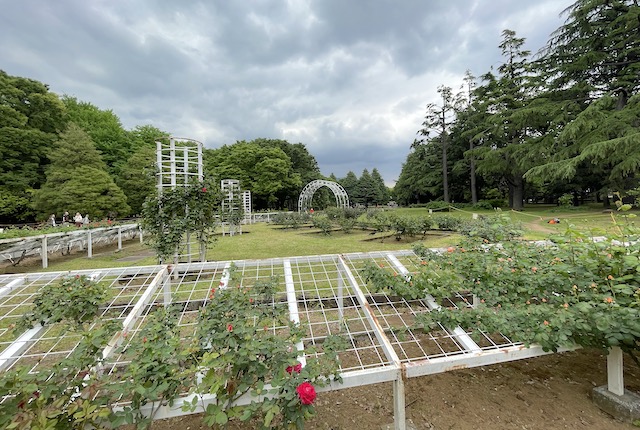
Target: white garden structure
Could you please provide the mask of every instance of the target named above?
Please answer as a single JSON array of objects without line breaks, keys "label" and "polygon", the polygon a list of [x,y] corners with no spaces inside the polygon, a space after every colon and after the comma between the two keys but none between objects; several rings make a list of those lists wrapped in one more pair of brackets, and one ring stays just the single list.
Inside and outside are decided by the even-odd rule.
[{"label": "white garden structure", "polygon": [[339,208],[349,208],[349,198],[345,189],[339,184],[335,182],[324,180],[314,180],[304,187],[299,197],[298,206],[298,212],[300,213],[308,211],[311,207],[313,197],[316,191],[323,187],[327,187],[334,193],[336,205]]},{"label": "white garden structure", "polygon": [[[168,142],[164,139],[156,141],[156,165],[157,191],[160,196],[164,190],[188,185],[195,180],[202,182],[204,177],[203,170],[202,143],[193,139],[173,137],[168,137]],[[196,259],[205,260],[206,247],[193,238],[188,232],[174,260],[190,262]]]},{"label": "white garden structure", "polygon": [[[103,372],[112,372],[126,363],[125,357],[119,355],[117,345],[125,345],[138,335],[155,309],[173,303],[182,303],[179,321],[186,346],[195,330],[195,323],[199,308],[206,305],[210,289],[228,284],[230,267],[235,266],[235,277],[250,291],[255,282],[277,277],[280,291],[268,305],[287,309],[291,320],[299,323],[306,333],[298,347],[305,360],[322,353],[309,350],[309,346],[320,352],[323,340],[329,335],[342,335],[350,344],[339,356],[343,383],[333,383],[319,391],[335,390],[378,383],[393,384],[396,429],[405,430],[405,405],[404,382],[409,378],[539,356],[547,353],[537,346],[526,347],[499,333],[468,333],[459,328],[440,326],[438,330],[426,332],[413,328],[416,314],[430,312],[442,305],[456,307],[470,305],[471,298],[461,295],[446,303],[437,303],[429,296],[416,300],[408,300],[381,293],[372,293],[363,279],[363,267],[367,261],[384,266],[406,276],[419,269],[421,260],[413,251],[396,251],[312,256],[239,261],[184,263],[173,266],[164,265],[0,276],[0,372],[27,365],[33,373],[69,355],[79,342],[76,334],[66,332],[58,325],[36,327],[14,338],[8,328],[30,309],[37,292],[49,283],[56,283],[66,276],[85,275],[110,287],[109,300],[101,305],[101,319],[117,319],[123,326],[103,352]],[[155,418],[168,418],[192,413],[181,410],[183,402],[179,399],[171,406],[161,406]],[[215,399],[205,395],[196,413]],[[269,330],[278,334],[287,327],[273,326]],[[619,377],[622,384],[620,370],[612,372],[614,378]],[[190,401],[192,396],[185,392],[184,400]]]}]

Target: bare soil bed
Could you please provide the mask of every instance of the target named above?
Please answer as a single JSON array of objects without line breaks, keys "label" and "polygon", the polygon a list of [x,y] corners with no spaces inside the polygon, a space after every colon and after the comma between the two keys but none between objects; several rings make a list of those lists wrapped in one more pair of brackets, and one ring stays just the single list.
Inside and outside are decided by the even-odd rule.
[{"label": "bare soil bed", "polygon": [[[598,350],[580,350],[480,368],[458,370],[442,374],[411,379],[406,382],[406,415],[417,429],[498,429],[535,429],[539,430],[576,429],[613,430],[634,428],[631,424],[619,422],[602,412],[591,400],[592,388],[606,384],[606,356]],[[391,384],[380,384],[319,394],[317,401],[317,417],[307,423],[306,430],[327,430],[378,429],[393,422],[393,393]],[[177,429],[186,430],[203,430],[208,428],[203,424],[199,415],[156,421],[152,429],[159,430]],[[625,356],[625,386],[633,391],[640,392],[640,369]],[[255,428],[252,424],[234,423],[228,427],[234,430]]]}]

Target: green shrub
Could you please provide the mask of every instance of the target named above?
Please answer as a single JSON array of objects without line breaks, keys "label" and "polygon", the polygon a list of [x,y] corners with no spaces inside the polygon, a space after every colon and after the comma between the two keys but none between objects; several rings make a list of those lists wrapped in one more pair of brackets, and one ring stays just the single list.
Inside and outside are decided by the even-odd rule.
[{"label": "green shrub", "polygon": [[494,207],[491,202],[492,201],[486,200],[481,200],[476,203],[477,204],[472,205],[472,208],[475,209],[479,209],[492,210]]},{"label": "green shrub", "polygon": [[307,213],[279,213],[271,217],[271,223],[284,226],[285,228],[289,228],[296,229],[305,224],[311,221],[311,216]]},{"label": "green shrub", "polygon": [[445,230],[456,231],[460,227],[463,222],[460,218],[455,217],[448,215],[437,215],[433,217],[433,222],[437,228],[441,230]]},{"label": "green shrub", "polygon": [[314,227],[320,229],[324,235],[330,235],[332,228],[333,230],[333,225],[331,221],[327,216],[323,215],[317,215],[312,217],[312,222]]},{"label": "green shrub", "polygon": [[481,216],[477,219],[464,222],[459,228],[459,232],[466,236],[485,240],[492,243],[501,242],[506,240],[510,240],[523,235],[522,223],[515,223],[506,215],[492,215],[490,216]]}]

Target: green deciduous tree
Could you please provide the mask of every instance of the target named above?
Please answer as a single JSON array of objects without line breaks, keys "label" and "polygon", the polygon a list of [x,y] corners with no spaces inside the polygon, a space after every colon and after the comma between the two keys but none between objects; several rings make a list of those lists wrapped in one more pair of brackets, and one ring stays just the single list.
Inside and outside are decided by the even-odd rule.
[{"label": "green deciduous tree", "polygon": [[300,175],[293,170],[291,160],[283,150],[275,146],[263,145],[259,142],[253,141],[249,142],[239,141],[232,145],[225,145],[215,150],[206,150],[204,155],[205,169],[214,181],[218,182],[223,179],[235,179],[240,181],[242,189],[251,191],[254,205],[256,209],[278,208],[285,204],[278,197],[282,191],[303,187]]},{"label": "green deciduous tree", "polygon": [[64,107],[55,94],[50,93],[47,86],[35,80],[11,76],[0,69],[0,193],[2,197],[0,205],[0,221],[4,222],[27,221],[32,220],[35,214],[31,208],[32,190],[39,187],[45,180],[44,169],[48,161],[47,154],[51,149],[53,143],[57,138],[56,133],[64,128],[66,122]]},{"label": "green deciduous tree", "polygon": [[156,150],[150,146],[140,146],[138,150],[134,152],[122,166],[116,179],[116,183],[127,197],[127,202],[131,209],[131,214],[140,214],[146,198],[154,194],[156,187]]},{"label": "green deciduous tree", "polygon": [[110,110],[102,110],[88,102],[78,101],[75,97],[63,96],[62,100],[66,108],[70,120],[74,122],[90,136],[96,148],[102,155],[103,159],[107,166],[109,172],[114,175],[119,169],[119,165],[127,160],[131,152],[130,145],[127,135],[118,117]]}]

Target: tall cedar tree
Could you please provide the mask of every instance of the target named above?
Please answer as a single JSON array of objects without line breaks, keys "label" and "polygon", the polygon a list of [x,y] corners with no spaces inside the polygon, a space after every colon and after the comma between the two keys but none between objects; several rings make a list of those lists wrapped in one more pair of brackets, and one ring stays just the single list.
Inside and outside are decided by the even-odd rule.
[{"label": "tall cedar tree", "polygon": [[51,163],[47,171],[47,180],[41,189],[36,192],[35,205],[40,215],[44,218],[49,214],[62,214],[65,210],[71,213],[80,212],[84,214],[89,214],[90,219],[99,219],[111,215],[127,216],[130,212],[130,208],[126,202],[126,197],[107,172],[105,164],[90,138],[79,126],[71,122],[66,131],[60,135],[60,139],[49,156]]},{"label": "tall cedar tree", "polygon": [[640,63],[640,7],[636,1],[579,0],[563,12],[567,15],[566,23],[555,32],[544,51],[542,60],[548,70],[548,76],[554,77],[553,88],[560,91],[570,89],[587,107],[569,124],[564,128],[555,141],[554,155],[545,165],[534,168],[526,174],[531,179],[550,178],[560,181],[574,180],[578,177],[598,177],[602,193],[605,197],[609,192],[638,187],[636,173],[640,167],[640,106],[638,98]]}]

